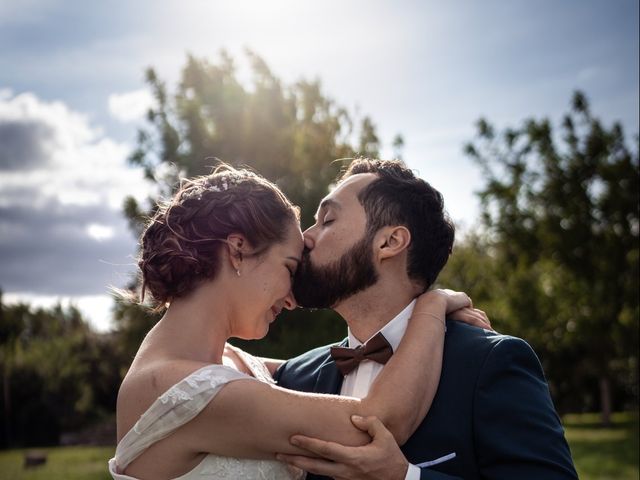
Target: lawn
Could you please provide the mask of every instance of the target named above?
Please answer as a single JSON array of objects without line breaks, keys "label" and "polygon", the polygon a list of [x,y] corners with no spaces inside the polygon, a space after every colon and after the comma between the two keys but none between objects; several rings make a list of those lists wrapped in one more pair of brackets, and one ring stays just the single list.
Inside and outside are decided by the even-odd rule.
[{"label": "lawn", "polygon": [[[575,463],[581,480],[639,480],[639,461],[638,414],[614,414],[614,425],[610,428],[601,428],[598,423],[598,416],[594,414],[568,415],[563,418],[567,436]],[[108,447],[61,447],[42,449],[49,455],[46,466],[23,469],[24,450],[12,450],[0,452],[0,480],[107,480],[111,478],[106,469],[107,460],[113,455],[115,449]]]},{"label": "lawn", "polygon": [[111,447],[59,447],[55,448],[37,449],[47,453],[47,465],[24,469],[24,450],[0,451],[0,480],[110,480],[111,478],[106,467],[108,459],[112,457],[115,449]]},{"label": "lawn", "polygon": [[567,415],[563,419],[567,437],[580,480],[638,480],[640,472],[638,414],[619,413],[613,415],[613,426],[609,428],[604,428],[599,425],[599,416],[595,414]]}]

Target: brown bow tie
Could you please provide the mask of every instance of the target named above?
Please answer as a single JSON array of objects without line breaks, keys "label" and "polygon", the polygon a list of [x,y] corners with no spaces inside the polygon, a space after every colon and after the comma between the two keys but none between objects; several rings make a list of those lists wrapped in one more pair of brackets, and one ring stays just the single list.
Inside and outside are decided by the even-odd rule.
[{"label": "brown bow tie", "polygon": [[354,348],[340,347],[335,346],[330,349],[331,355],[335,361],[336,365],[343,375],[346,375],[353,371],[362,360],[372,360],[381,364],[385,364],[393,354],[393,350],[390,344],[382,334],[378,333],[367,342]]}]

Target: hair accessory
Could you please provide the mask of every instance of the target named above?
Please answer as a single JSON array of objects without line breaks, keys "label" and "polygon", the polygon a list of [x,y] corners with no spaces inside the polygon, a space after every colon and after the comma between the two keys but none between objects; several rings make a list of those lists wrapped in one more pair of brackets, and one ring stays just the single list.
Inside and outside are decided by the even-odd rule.
[{"label": "hair accessory", "polygon": [[237,178],[230,176],[224,176],[218,185],[213,185],[207,182],[199,184],[193,184],[182,193],[182,200],[185,200],[194,198],[198,200],[202,200],[202,195],[206,192],[220,192],[227,191],[232,186],[238,185],[243,178]]}]

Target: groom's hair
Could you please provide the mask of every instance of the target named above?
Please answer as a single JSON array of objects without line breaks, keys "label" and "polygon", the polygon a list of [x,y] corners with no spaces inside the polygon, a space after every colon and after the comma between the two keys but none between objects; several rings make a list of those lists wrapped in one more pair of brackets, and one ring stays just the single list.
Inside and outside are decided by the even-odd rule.
[{"label": "groom's hair", "polygon": [[454,225],[446,213],[442,195],[427,182],[417,177],[403,162],[396,160],[379,160],[360,158],[352,161],[341,177],[341,181],[352,175],[363,173],[375,173],[378,178],[362,189],[358,196],[367,216],[367,233],[370,239],[381,227],[402,225],[408,229],[411,235],[411,240],[408,250],[407,273],[410,279],[417,282],[426,290],[431,286],[446,263],[452,250],[455,233]]}]

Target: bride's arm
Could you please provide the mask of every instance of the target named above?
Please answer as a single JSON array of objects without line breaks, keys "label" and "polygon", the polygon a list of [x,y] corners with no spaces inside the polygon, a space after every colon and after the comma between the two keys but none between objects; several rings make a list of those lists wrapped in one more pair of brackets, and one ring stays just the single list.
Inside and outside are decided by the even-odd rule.
[{"label": "bride's arm", "polygon": [[[471,307],[466,307],[458,310],[450,316],[452,319],[478,326],[482,328],[492,329],[491,324],[485,313],[481,310],[475,309]],[[276,371],[288,360],[277,359],[265,357],[258,357],[261,362],[266,366],[271,376],[274,376]],[[414,313],[420,314],[420,303]]]},{"label": "bride's arm", "polygon": [[422,420],[431,403],[438,385],[442,359],[446,313],[470,305],[466,294],[448,294],[442,291],[433,291],[422,295],[417,303],[406,333],[399,347],[371,387],[369,394],[362,400],[331,395],[296,392],[252,380],[239,380],[226,385],[205,409],[179,433],[194,451],[215,453],[219,455],[254,458],[274,458],[275,453],[303,453],[289,443],[289,438],[296,433],[339,442],[346,445],[362,445],[369,442],[369,437],[354,427],[350,419],[351,415],[375,415],[387,426],[399,443],[403,443],[412,432],[416,423]]}]

